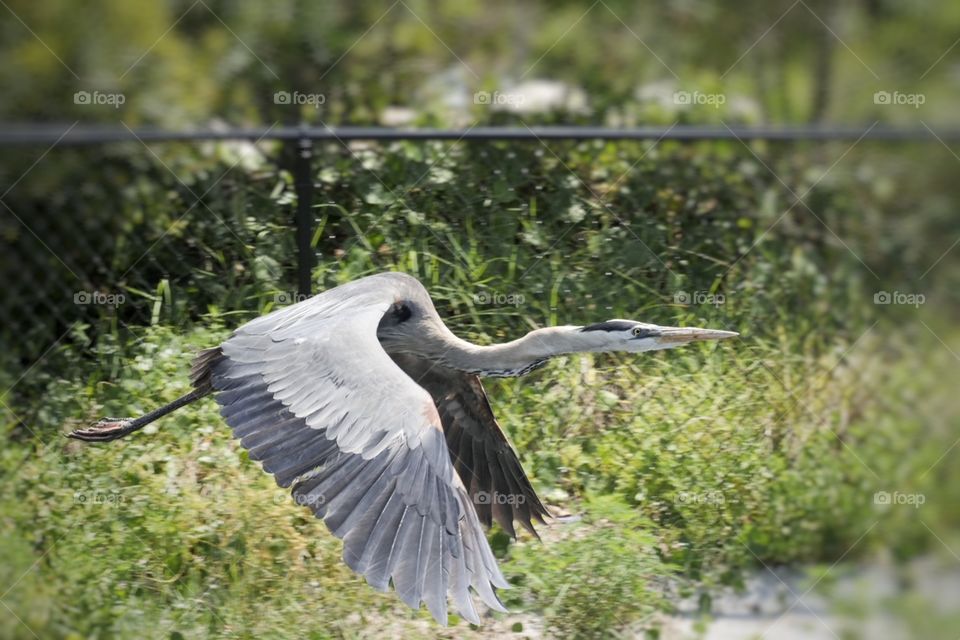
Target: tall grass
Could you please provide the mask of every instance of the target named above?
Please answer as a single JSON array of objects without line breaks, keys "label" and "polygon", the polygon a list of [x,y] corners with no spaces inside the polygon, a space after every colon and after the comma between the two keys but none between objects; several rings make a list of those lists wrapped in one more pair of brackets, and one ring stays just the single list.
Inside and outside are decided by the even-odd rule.
[{"label": "tall grass", "polygon": [[[615,317],[738,329],[740,340],[642,356],[565,356],[529,378],[489,382],[493,404],[535,485],[556,512],[581,517],[548,526],[542,544],[494,531],[490,538],[514,587],[503,595],[516,614],[474,631],[456,619],[450,636],[480,636],[540,625],[559,635],[592,637],[627,628],[652,628],[678,595],[738,584],[750,569],[765,564],[833,562],[886,549],[906,558],[937,544],[929,532],[958,530],[956,466],[940,458],[956,437],[956,401],[949,382],[953,356],[931,332],[902,323],[903,310],[879,315],[855,258],[802,225],[799,215],[765,235],[783,203],[744,154],[702,156],[678,146],[637,159],[643,148],[582,144],[556,150],[499,145],[477,153],[407,145],[334,157],[317,177],[328,204],[317,206],[317,281],[323,288],[386,268],[412,272],[428,286],[442,314],[459,335],[487,344],[548,323],[580,324]],[[131,305],[81,324],[19,384],[15,400],[0,406],[5,444],[0,451],[0,578],[11,585],[0,610],[3,637],[73,637],[364,637],[386,632],[429,637],[438,632],[424,612],[411,613],[393,596],[374,593],[339,562],[340,544],[253,464],[230,438],[211,401],[185,409],[129,439],[106,446],[85,446],[60,438],[63,432],[106,415],[135,415],[184,393],[191,352],[220,342],[238,323],[282,304],[292,277],[288,227],[270,216],[251,216],[250,203],[281,208],[290,201],[288,176],[279,174],[240,198],[214,196],[232,229],[197,223],[187,235],[161,238],[157,260],[180,260],[161,276],[154,266],[124,279]],[[880,490],[924,493],[923,529],[909,510],[878,508],[872,496]],[[920,317],[949,345],[956,332],[929,310]],[[851,205],[829,189],[822,197],[827,215],[842,216]],[[19,377],[4,369],[4,389]]]}]

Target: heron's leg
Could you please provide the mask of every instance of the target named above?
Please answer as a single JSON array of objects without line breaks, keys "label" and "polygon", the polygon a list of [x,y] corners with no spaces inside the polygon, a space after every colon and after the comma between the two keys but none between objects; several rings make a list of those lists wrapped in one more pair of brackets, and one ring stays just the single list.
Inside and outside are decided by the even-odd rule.
[{"label": "heron's leg", "polygon": [[140,429],[154,421],[210,393],[209,389],[195,389],[189,393],[168,404],[137,418],[119,418],[105,417],[90,427],[70,432],[67,437],[90,442],[106,442],[121,438]]},{"label": "heron's leg", "polygon": [[136,429],[130,427],[137,421],[133,418],[123,418],[105,417],[98,421],[93,425],[87,428],[75,430],[66,435],[67,437],[91,442],[104,442],[114,440],[120,438],[133,432]]}]

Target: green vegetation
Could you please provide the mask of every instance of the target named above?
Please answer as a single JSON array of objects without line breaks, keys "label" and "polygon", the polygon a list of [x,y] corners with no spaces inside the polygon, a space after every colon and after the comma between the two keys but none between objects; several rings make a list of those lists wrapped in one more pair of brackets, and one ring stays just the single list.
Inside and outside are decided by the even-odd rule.
[{"label": "green vegetation", "polygon": [[[647,155],[621,182],[614,179],[637,160],[608,145],[581,144],[563,149],[563,161],[529,146],[443,152],[441,146],[395,145],[378,153],[380,178],[408,197],[393,197],[347,159],[322,169],[318,179],[337,206],[318,205],[318,252],[339,252],[339,260],[322,259],[316,278],[327,287],[378,270],[396,268],[415,273],[432,289],[441,311],[459,333],[480,342],[507,339],[532,325],[623,317],[739,328],[740,341],[640,357],[564,357],[529,379],[490,381],[490,396],[536,485],[558,511],[583,514],[582,521],[548,526],[545,543],[492,537],[514,588],[503,594],[512,610],[533,614],[558,633],[591,636],[633,624],[655,628],[657,612],[670,610],[672,597],[735,584],[757,563],[831,562],[852,548],[852,558],[886,546],[905,558],[930,548],[931,538],[903,508],[877,510],[874,491],[924,492],[923,520],[936,531],[956,528],[956,464],[935,464],[953,437],[936,419],[954,406],[945,376],[951,357],[930,334],[901,326],[902,310],[878,318],[869,289],[855,285],[860,263],[842,246],[826,247],[821,234],[799,244],[778,226],[752,252],[749,245],[782,205],[756,202],[774,188],[748,157],[668,146]],[[130,286],[131,308],[105,309],[103,321],[75,329],[70,341],[19,387],[37,395],[23,423],[8,413],[3,504],[5,570],[13,580],[37,562],[4,600],[30,627],[54,635],[137,634],[139,629],[159,630],[156,635],[349,636],[387,623],[407,633],[433,634],[425,613],[411,614],[394,598],[374,593],[339,563],[339,543],[273,484],[230,438],[211,402],[179,412],[145,433],[108,446],[84,446],[56,435],[105,415],[135,415],[185,392],[187,363],[194,351],[222,340],[233,325],[274,306],[287,272],[259,266],[289,263],[289,227],[241,214],[254,196],[226,215],[237,237],[232,245],[217,224],[192,225],[189,238],[165,239],[158,256],[188,242],[196,253],[222,256],[198,272],[187,263],[143,303]],[[290,195],[281,173],[268,183],[276,211]],[[843,212],[844,197],[822,195],[821,210]],[[457,182],[418,177],[430,168],[457,174]],[[154,323],[140,328],[117,320],[147,312]],[[591,194],[605,183],[609,211]],[[251,310],[243,315],[225,311],[232,301]],[[495,152],[498,170],[482,172]],[[30,635],[10,622],[13,635]]]},{"label": "green vegetation", "polygon": [[[494,616],[479,630],[454,617],[448,630],[367,586],[340,562],[340,543],[253,463],[230,436],[212,401],[191,406],[119,443],[87,447],[60,435],[105,415],[136,415],[185,393],[191,354],[224,339],[235,326],[289,302],[294,288],[293,184],[286,150],[276,143],[130,144],[53,151],[20,181],[43,150],[17,148],[0,159],[11,217],[0,218],[0,319],[0,639],[41,637],[278,638],[606,636],[650,632],[685,598],[697,598],[706,618],[713,595],[766,565],[831,566],[885,555],[899,561],[960,548],[960,477],[956,391],[957,284],[956,159],[943,147],[872,143],[459,143],[323,144],[316,147],[314,281],[321,289],[386,269],[419,276],[455,333],[478,342],[501,341],[546,324],[580,324],[618,317],[739,330],[742,339],[659,354],[560,358],[525,379],[489,381],[491,401],[537,490],[560,517],[542,530],[543,542],[491,532],[491,542],[513,587],[501,593],[512,615]],[[115,88],[130,95],[122,114],[81,110],[68,96],[82,88],[21,26],[4,23],[1,51],[16,63],[0,67],[9,94],[0,98],[3,119],[71,120],[200,127],[220,115],[239,125],[294,121],[370,124],[390,105],[411,107],[416,125],[553,123],[794,122],[826,117],[874,121],[873,83],[859,82],[862,66],[799,4],[747,59],[725,74],[740,53],[768,26],[787,8],[756,2],[726,20],[701,3],[658,3],[645,10],[611,0],[582,19],[582,32],[559,38],[585,9],[576,3],[521,3],[508,10],[523,34],[508,30],[478,2],[428,4],[409,0],[337,63],[383,10],[371,4],[278,2],[269,12],[252,3],[209,3],[250,49],[198,5]],[[76,15],[10,4],[83,78],[118,77],[190,4],[117,2]],[[838,9],[810,0],[811,10],[839,22],[845,42],[904,91],[953,40],[960,9],[945,2]],[[555,110],[529,116],[450,106],[443,97],[497,89],[556,43],[531,77],[559,78],[589,94],[590,112]],[[642,97],[665,78],[672,88],[720,87],[730,95],[725,108],[681,109]],[[315,88],[330,95],[323,109],[290,113],[270,101],[274,90]],[[936,637],[941,613],[906,599],[891,607],[918,635]],[[950,81],[933,72],[915,85],[929,96],[929,120],[949,111]],[[877,491],[925,496],[923,507],[874,504]],[[123,294],[119,306],[74,304],[78,291]],[[881,291],[923,294],[922,306],[874,304]],[[639,34],[686,80],[678,84],[635,40]],[[444,42],[482,74],[464,81]],[[860,97],[838,100],[837,85]]]}]

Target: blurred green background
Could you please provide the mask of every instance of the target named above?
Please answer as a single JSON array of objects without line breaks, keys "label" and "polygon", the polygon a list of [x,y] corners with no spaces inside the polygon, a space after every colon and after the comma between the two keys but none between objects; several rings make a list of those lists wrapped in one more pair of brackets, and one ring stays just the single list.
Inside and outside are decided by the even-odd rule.
[{"label": "blurred green background", "polygon": [[[927,140],[745,141],[328,142],[314,147],[316,290],[387,269],[419,276],[456,334],[482,343],[505,340],[543,324],[583,324],[617,317],[738,329],[740,341],[662,354],[561,358],[525,379],[490,382],[491,402],[539,492],[562,518],[545,528],[543,544],[493,531],[490,539],[514,588],[502,594],[512,613],[475,628],[457,619],[445,630],[353,576],[340,562],[340,543],[246,457],[209,402],[179,412],[143,433],[109,446],[81,446],[61,434],[105,415],[138,415],[185,392],[190,355],[296,296],[295,193],[290,148],[274,141],[9,146],[0,157],[0,429],[0,637],[577,637],[710,635],[730,612],[723,594],[750,593],[758,577],[785,576],[784,605],[808,616],[811,637],[874,637],[877,623],[891,637],[953,637],[960,618],[960,425],[957,407],[960,143],[939,134],[955,126],[960,73],[960,5],[948,2],[622,2],[191,2],[7,3],[0,7],[0,129],[21,130],[29,125],[191,128],[362,125],[455,127],[587,124],[612,126],[845,124],[859,129],[900,125],[934,133]],[[730,637],[783,633],[788,625],[759,606]],[[879,593],[849,588],[878,571]]]}]

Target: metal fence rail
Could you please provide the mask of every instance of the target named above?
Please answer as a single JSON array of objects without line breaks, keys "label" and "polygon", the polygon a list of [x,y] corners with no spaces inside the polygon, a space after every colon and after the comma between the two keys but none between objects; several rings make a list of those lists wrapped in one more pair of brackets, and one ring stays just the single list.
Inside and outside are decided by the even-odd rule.
[{"label": "metal fence rail", "polygon": [[83,145],[130,141],[159,142],[235,140],[385,141],[468,140],[498,141],[579,140],[752,140],[797,141],[856,140],[917,141],[960,140],[960,128],[892,127],[874,124],[861,125],[731,126],[679,125],[656,127],[616,128],[590,126],[476,127],[461,129],[412,129],[350,126],[334,127],[287,126],[272,128],[201,129],[174,131],[151,128],[134,129],[119,127],[10,125],[0,126],[0,145]]}]

